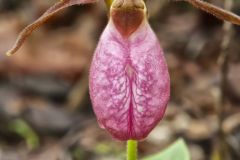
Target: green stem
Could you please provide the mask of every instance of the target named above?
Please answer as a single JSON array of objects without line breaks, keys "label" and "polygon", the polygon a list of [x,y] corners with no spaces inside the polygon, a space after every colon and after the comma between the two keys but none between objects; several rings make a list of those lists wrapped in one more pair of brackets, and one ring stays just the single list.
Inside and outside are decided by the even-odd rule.
[{"label": "green stem", "polygon": [[137,143],[139,143],[135,140],[128,140],[127,143],[127,160],[137,160]]},{"label": "green stem", "polygon": [[107,5],[108,9],[110,9],[111,5],[113,1],[114,0],[105,0],[105,4]]}]

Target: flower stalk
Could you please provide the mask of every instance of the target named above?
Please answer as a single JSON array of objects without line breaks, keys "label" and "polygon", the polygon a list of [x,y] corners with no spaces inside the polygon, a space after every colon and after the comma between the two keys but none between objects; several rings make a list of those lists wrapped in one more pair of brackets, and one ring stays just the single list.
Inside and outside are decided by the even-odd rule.
[{"label": "flower stalk", "polygon": [[127,143],[127,160],[137,160],[137,146],[138,142],[135,140],[128,140]]},{"label": "flower stalk", "polygon": [[111,6],[111,5],[113,1],[114,0],[105,0],[105,3],[108,8],[109,10]]}]

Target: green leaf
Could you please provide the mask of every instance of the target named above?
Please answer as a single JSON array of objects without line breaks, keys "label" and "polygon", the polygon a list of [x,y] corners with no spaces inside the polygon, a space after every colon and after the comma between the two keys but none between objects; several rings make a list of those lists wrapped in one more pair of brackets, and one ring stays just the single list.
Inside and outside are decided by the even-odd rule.
[{"label": "green leaf", "polygon": [[190,160],[190,155],[186,144],[185,143],[183,139],[179,139],[167,148],[159,153],[156,154],[145,158],[142,160]]},{"label": "green leaf", "polygon": [[34,131],[25,121],[20,119],[17,119],[9,123],[9,129],[13,132],[14,132],[24,138],[27,145],[29,149],[34,149],[38,147],[39,145],[39,139],[37,135]]}]

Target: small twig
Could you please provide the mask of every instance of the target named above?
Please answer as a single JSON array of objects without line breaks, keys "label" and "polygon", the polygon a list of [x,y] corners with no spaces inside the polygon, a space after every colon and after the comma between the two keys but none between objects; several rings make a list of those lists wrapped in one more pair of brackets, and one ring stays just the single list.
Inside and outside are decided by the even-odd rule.
[{"label": "small twig", "polygon": [[[219,149],[222,159],[227,160],[227,150],[226,146],[225,135],[222,129],[223,121],[224,121],[224,117],[226,110],[226,104],[227,100],[226,93],[226,89],[228,84],[228,80],[229,64],[229,55],[228,48],[231,41],[233,31],[232,28],[232,24],[227,22],[224,22],[223,27],[223,38],[221,44],[221,52],[218,61],[221,71],[221,86],[220,90],[221,95],[218,109],[219,125],[219,135],[218,140],[220,144]],[[225,0],[224,7],[225,9],[230,10],[232,9],[233,5],[233,0]]]}]

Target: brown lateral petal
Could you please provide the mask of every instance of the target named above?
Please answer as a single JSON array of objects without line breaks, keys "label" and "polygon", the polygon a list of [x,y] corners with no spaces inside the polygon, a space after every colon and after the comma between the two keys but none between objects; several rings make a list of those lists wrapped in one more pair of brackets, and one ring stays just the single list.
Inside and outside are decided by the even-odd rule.
[{"label": "brown lateral petal", "polygon": [[42,25],[48,20],[56,14],[65,8],[75,5],[82,4],[93,3],[97,1],[98,0],[62,0],[56,3],[51,7],[40,17],[34,22],[23,29],[21,33],[19,35],[15,43],[11,49],[6,53],[9,57],[10,56],[16,52],[22,45],[25,41],[31,34],[34,30],[38,28]]},{"label": "brown lateral petal", "polygon": [[240,25],[240,17],[237,15],[229,11],[227,11],[223,9],[213,5],[207,2],[200,0],[175,0],[178,1],[185,1],[191,4],[195,7],[200,9],[204,11],[214,15],[216,17],[222,20],[224,20],[232,23],[238,25]]}]

